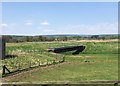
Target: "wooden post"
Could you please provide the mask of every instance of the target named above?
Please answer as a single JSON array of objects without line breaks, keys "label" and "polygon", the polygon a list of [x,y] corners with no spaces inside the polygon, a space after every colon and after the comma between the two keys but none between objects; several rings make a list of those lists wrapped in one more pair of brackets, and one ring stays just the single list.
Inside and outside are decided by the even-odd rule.
[{"label": "wooden post", "polygon": [[38,61],[38,66],[40,66],[40,61]]},{"label": "wooden post", "polygon": [[1,35],[0,38],[0,59],[5,59],[5,53],[6,55],[5,51],[5,47],[6,49],[5,44],[5,40]]},{"label": "wooden post", "polygon": [[11,73],[9,69],[4,65],[3,66],[3,70],[2,75],[5,75],[5,70],[6,70],[10,73]]},{"label": "wooden post", "polygon": [[5,75],[5,64],[2,68],[3,70],[2,75]]},{"label": "wooden post", "polygon": [[20,70],[21,66],[20,68],[20,63],[18,63],[18,70]]},{"label": "wooden post", "polygon": [[29,62],[29,68],[31,68],[31,62]]},{"label": "wooden post", "polygon": [[64,55],[61,62],[65,62],[65,57]]}]

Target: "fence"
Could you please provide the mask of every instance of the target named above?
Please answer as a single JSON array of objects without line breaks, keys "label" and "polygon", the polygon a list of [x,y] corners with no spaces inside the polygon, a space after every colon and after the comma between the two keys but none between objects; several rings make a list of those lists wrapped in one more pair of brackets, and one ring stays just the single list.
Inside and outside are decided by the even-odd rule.
[{"label": "fence", "polygon": [[1,35],[0,38],[0,59],[4,59],[5,57],[6,50],[5,47],[6,47],[5,40]]},{"label": "fence", "polygon": [[62,58],[58,60],[54,60],[43,62],[39,61],[35,62],[29,62],[31,61],[24,63],[21,64],[21,63],[16,64],[15,66],[10,68],[10,67],[7,66],[9,65],[4,65],[3,63],[2,70],[2,76],[5,76],[9,74],[14,73],[18,71],[21,71],[26,70],[32,68],[39,67],[43,67],[53,65],[64,62],[65,61],[65,57],[63,56]]}]

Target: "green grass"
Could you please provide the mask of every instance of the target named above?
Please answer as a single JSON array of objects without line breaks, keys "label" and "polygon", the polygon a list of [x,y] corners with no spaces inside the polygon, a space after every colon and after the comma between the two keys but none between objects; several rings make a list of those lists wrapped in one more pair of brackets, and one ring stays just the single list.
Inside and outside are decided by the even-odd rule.
[{"label": "green grass", "polygon": [[[54,81],[52,82],[59,81],[66,81],[77,82],[85,80],[117,80],[118,78],[118,73],[117,60],[117,56],[116,54],[109,56],[109,54],[107,55],[102,55],[102,56],[98,54],[96,55],[89,55],[89,58],[87,60],[90,62],[84,62],[85,56],[84,58],[84,54],[82,58],[76,57],[72,58],[74,57],[67,57],[66,56],[67,60],[68,61],[63,64],[58,64],[58,65],[46,68],[40,68],[36,71],[25,73],[12,78],[10,81],[21,82],[35,82],[44,81],[42,82],[47,81]],[[96,58],[98,59],[95,59]]]},{"label": "green grass", "polygon": [[[61,56],[65,55],[65,61],[64,63],[51,66],[45,68],[41,67],[37,68],[37,70],[34,70],[34,71],[21,74],[15,76],[10,79],[7,80],[7,82],[43,82],[50,81],[48,82],[54,81],[52,82],[61,81],[65,82],[67,81],[74,82],[78,82],[86,80],[118,80],[118,43],[117,41],[115,42],[73,42],[40,42],[22,43],[8,43],[7,46],[7,52],[10,53],[16,53],[15,51],[21,50],[21,51],[26,53],[24,54],[25,53],[19,55],[19,57],[3,60],[3,63],[8,65],[8,66],[12,67],[15,62],[17,63],[21,62],[22,63],[26,63],[30,61],[37,62],[35,61],[39,60],[44,62],[47,58],[47,60],[57,59],[55,58],[60,59]],[[72,55],[72,52],[63,53],[59,55],[55,55],[51,53],[47,53],[47,51],[46,49],[50,47],[58,47],[72,45],[81,45],[81,44],[86,46],[86,48],[83,52],[78,55]],[[25,67],[25,65],[22,66]]]}]

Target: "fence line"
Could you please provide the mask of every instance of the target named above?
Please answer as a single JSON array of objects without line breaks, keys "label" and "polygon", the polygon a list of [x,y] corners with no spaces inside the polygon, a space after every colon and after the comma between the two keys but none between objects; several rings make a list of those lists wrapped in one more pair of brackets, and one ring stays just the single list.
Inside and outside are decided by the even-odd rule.
[{"label": "fence line", "polygon": [[[7,74],[11,74],[11,73],[17,72],[17,71],[21,71],[26,69],[29,69],[29,68],[39,67],[40,66],[40,67],[49,66],[49,65],[55,65],[55,64],[61,63],[65,61],[65,57],[63,56],[62,59],[59,60],[51,60],[51,61],[49,61],[48,60],[45,62],[38,61],[36,63],[30,61],[31,62],[20,64],[19,62],[17,65],[15,65],[15,67],[12,67],[13,70],[10,69],[10,68],[7,67],[7,65],[3,65],[2,68],[3,71],[2,71],[2,76],[6,76]],[[25,64],[23,67],[23,64]],[[27,66],[25,67],[25,65]],[[6,73],[6,72],[8,72]],[[7,71],[6,70],[7,70]]]}]

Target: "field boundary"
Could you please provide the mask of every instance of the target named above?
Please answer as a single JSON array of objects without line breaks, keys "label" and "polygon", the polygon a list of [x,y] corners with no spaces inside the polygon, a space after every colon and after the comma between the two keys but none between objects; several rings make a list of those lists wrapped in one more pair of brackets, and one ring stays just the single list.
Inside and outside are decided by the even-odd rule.
[{"label": "field boundary", "polygon": [[[27,64],[29,64],[29,67],[22,69],[21,69],[20,65],[18,65],[16,70],[12,71],[8,69],[10,68],[6,68],[8,67],[5,65],[2,66],[2,77],[4,77],[12,74],[21,72],[22,71],[26,71],[30,70],[34,68],[40,67],[44,67],[52,65],[54,65],[65,62],[65,57],[63,55],[62,60],[57,61],[53,60],[52,63],[48,62],[48,61],[41,64],[42,63],[38,62],[38,65],[33,66],[32,67],[31,62]],[[6,71],[7,69],[7,73]]]}]

